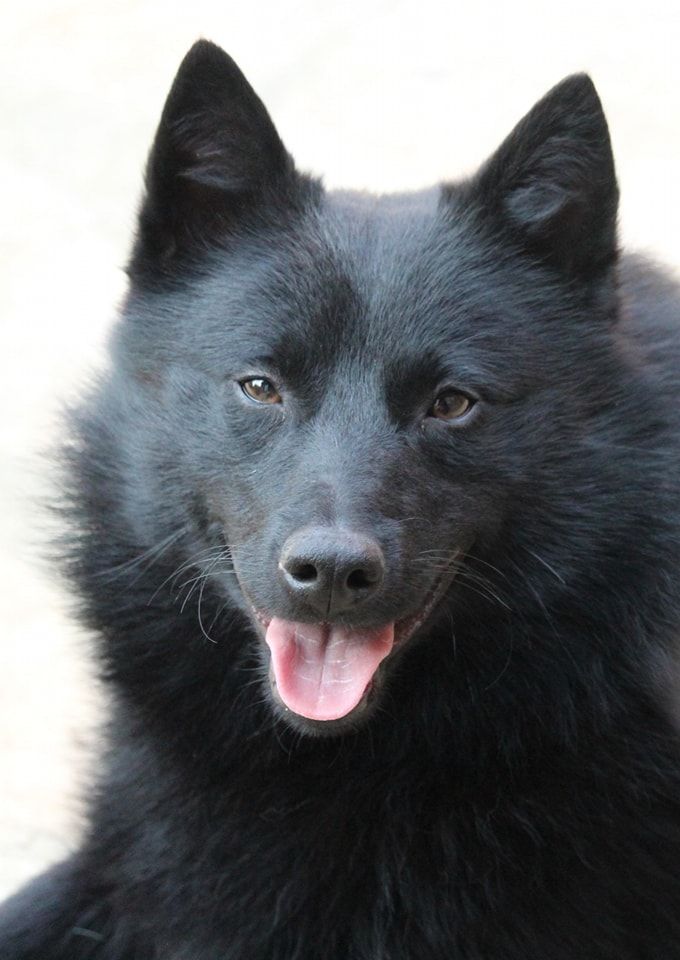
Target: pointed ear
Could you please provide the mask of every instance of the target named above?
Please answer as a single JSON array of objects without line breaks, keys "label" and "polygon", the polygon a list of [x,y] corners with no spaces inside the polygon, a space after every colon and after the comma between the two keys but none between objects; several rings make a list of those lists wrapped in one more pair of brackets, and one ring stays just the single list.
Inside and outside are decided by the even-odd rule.
[{"label": "pointed ear", "polygon": [[473,201],[484,214],[491,217],[531,253],[570,274],[595,275],[612,263],[617,253],[616,224],[618,193],[608,128],[595,87],[587,74],[577,74],[567,78],[547,93],[520,122],[469,185]]},{"label": "pointed ear", "polygon": [[276,193],[283,193],[294,179],[293,165],[264,106],[232,59],[214,44],[202,39],[192,47],[181,64],[167,99],[148,161],[145,180],[145,193],[140,214],[138,239],[132,258],[131,273],[157,268],[158,261],[179,260],[235,226],[237,221]]}]

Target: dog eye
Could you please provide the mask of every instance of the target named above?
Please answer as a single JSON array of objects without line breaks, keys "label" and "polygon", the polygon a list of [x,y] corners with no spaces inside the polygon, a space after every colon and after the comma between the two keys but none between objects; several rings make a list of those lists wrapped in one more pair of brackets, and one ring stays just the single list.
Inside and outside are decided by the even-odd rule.
[{"label": "dog eye", "polygon": [[438,395],[428,412],[429,416],[446,421],[454,421],[462,418],[471,410],[474,405],[475,401],[464,394],[454,390],[446,390]]},{"label": "dog eye", "polygon": [[277,404],[282,403],[282,398],[274,385],[266,378],[255,377],[246,379],[240,382],[241,389],[248,398],[258,403],[265,404]]}]

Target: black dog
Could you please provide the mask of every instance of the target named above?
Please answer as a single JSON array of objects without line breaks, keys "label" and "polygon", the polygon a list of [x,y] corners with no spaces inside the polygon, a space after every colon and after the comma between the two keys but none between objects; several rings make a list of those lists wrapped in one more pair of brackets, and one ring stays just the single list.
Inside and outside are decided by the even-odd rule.
[{"label": "black dog", "polygon": [[325,193],[317,181],[296,171],[261,102],[221,49],[201,41],[188,53],[170,94],[148,164],[147,185],[110,372],[74,419],[68,460],[67,562],[115,699],[108,754],[81,851],[12,898],[0,926],[1,960],[677,960],[680,956],[680,751],[673,706],[680,600],[678,384],[678,290],[652,267],[617,256],[617,189],[606,123],[590,79],[571,76],[540,101],[473,179],[426,193],[383,197]]}]

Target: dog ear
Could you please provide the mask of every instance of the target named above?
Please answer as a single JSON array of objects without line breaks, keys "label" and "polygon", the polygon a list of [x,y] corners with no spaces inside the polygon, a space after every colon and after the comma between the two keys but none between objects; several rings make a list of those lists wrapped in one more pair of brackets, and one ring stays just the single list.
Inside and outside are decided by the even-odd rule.
[{"label": "dog ear", "polygon": [[477,208],[489,215],[521,245],[542,259],[571,274],[597,274],[611,264],[617,253],[616,225],[618,190],[608,129],[602,106],[592,81],[586,74],[575,74],[565,79],[546,94],[521,121],[468,185]]},{"label": "dog ear", "polygon": [[167,99],[148,161],[137,241],[131,263],[130,273],[159,268],[159,261],[175,261],[203,249],[210,240],[227,233],[243,218],[283,196],[295,180],[294,166],[264,106],[233,60],[217,45],[202,39],[190,49],[180,66]]}]

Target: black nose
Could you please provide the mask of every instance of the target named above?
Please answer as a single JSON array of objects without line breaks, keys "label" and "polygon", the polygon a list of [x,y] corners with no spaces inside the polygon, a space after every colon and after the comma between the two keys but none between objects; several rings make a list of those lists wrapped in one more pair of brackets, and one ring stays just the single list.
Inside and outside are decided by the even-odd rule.
[{"label": "black nose", "polygon": [[364,602],[375,594],[382,583],[385,571],[383,554],[377,542],[368,537],[352,531],[331,527],[308,527],[296,532],[288,538],[282,549],[279,565],[285,585],[296,599],[302,601],[324,620],[332,619],[335,615]]}]

